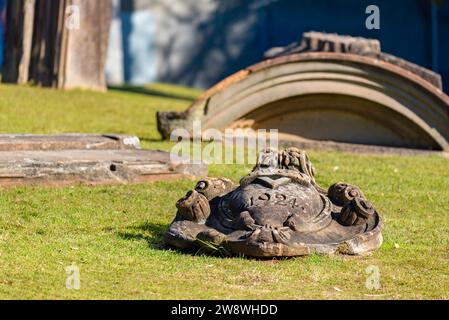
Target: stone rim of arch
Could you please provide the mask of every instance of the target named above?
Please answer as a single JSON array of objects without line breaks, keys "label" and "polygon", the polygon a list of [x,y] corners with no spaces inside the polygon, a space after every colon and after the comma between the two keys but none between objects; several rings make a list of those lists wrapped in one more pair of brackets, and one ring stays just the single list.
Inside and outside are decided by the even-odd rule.
[{"label": "stone rim of arch", "polygon": [[[184,128],[190,131],[193,120],[200,120],[203,129],[214,128],[221,130],[238,126],[243,120],[247,120],[248,115],[256,117],[255,124],[259,121],[257,111],[271,105],[283,112],[289,111],[276,107],[276,102],[307,97],[320,97],[342,99],[351,102],[348,108],[353,112],[391,130],[403,139],[403,145],[389,145],[394,146],[449,151],[449,97],[439,89],[426,80],[414,73],[391,63],[379,60],[375,57],[335,52],[308,52],[287,55],[265,60],[231,75],[209,89],[184,112],[158,112],[158,129],[164,138],[169,138],[172,130],[178,128]],[[366,112],[369,108],[362,109],[364,104],[376,108],[378,119],[371,118],[374,112]],[[350,143],[354,141],[339,141]]]}]

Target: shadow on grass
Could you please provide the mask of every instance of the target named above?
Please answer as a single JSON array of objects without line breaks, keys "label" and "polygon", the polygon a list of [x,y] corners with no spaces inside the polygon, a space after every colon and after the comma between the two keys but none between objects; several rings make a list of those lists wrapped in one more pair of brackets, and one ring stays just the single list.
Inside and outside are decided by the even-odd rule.
[{"label": "shadow on grass", "polygon": [[174,93],[170,93],[147,87],[143,86],[109,86],[108,89],[111,90],[121,91],[124,92],[140,94],[152,96],[182,100],[193,102],[196,98],[195,96],[186,94]]},{"label": "shadow on grass", "polygon": [[168,230],[169,224],[154,223],[148,222],[135,226],[133,226],[126,228],[130,231],[122,232],[118,232],[119,237],[125,240],[139,240],[144,239],[148,244],[150,248],[162,250],[167,249],[167,247],[163,241],[163,237],[166,231]]},{"label": "shadow on grass", "polygon": [[129,231],[117,233],[120,238],[126,240],[145,240],[150,248],[158,250],[170,250],[182,254],[186,254],[194,256],[201,255],[206,254],[204,255],[212,256],[211,254],[200,249],[198,250],[181,249],[167,245],[163,242],[164,235],[167,231],[169,227],[169,224],[153,223],[148,221],[144,223],[136,226],[131,226],[127,228]]},{"label": "shadow on grass", "polygon": [[[136,226],[131,226],[126,229],[130,230],[126,232],[119,232],[117,233],[120,238],[126,240],[145,240],[150,248],[158,250],[168,250],[183,254],[194,256],[203,255],[220,259],[227,258],[243,258],[243,255],[225,254],[220,254],[220,252],[213,252],[208,250],[204,250],[201,248],[196,250],[190,249],[182,249],[166,245],[163,240],[165,234],[169,227],[169,224],[153,223],[148,221]],[[260,261],[273,264],[285,260],[289,260],[293,257],[246,257],[247,259]],[[145,235],[149,233],[151,235]]]},{"label": "shadow on grass", "polygon": [[164,142],[167,140],[163,140],[161,136],[161,138],[150,138],[142,137],[138,137],[141,142]]}]

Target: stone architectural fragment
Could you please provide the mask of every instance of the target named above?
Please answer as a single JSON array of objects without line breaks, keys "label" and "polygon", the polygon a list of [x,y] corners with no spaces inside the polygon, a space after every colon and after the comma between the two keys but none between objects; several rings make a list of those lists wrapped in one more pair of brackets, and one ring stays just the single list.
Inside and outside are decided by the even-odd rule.
[{"label": "stone architectural fragment", "polygon": [[118,135],[113,134],[109,135],[85,134],[70,134],[48,135],[24,134],[0,134],[0,151],[14,151],[49,150],[83,149],[89,150],[110,149],[108,150],[119,149],[140,149],[140,142],[139,138],[134,136]]},{"label": "stone architectural fragment", "polygon": [[172,179],[184,177],[199,177],[207,175],[207,165],[173,164],[170,160],[170,154],[164,151],[144,150],[65,150],[63,151],[0,151],[0,186],[10,186],[44,184],[49,185],[62,185],[85,184],[93,185],[102,184],[120,184]]},{"label": "stone architectural fragment", "polygon": [[279,129],[280,139],[300,145],[310,142],[330,148],[356,149],[353,145],[360,145],[442,151],[449,151],[449,98],[441,89],[441,77],[434,72],[380,51],[380,46],[377,40],[313,33],[305,33],[302,41],[289,47],[273,50],[264,61],[241,70],[225,79],[209,89],[184,112],[158,112],[158,128],[163,137],[167,139],[175,128],[184,128],[191,133],[193,121],[201,121],[202,129],[206,130],[210,128],[224,130],[228,128],[261,129]]},{"label": "stone architectural fragment", "polygon": [[117,135],[73,134],[50,135],[14,134],[1,134],[0,139],[0,186],[13,186],[41,184],[45,185],[102,184],[120,184],[182,178],[180,177],[202,177],[207,175],[207,164],[172,163],[169,152],[153,150],[140,150],[140,140],[134,136]]},{"label": "stone architectural fragment", "polygon": [[194,190],[190,191],[176,205],[179,211],[165,236],[165,242],[171,246],[196,250],[202,248],[218,250],[222,249],[233,254],[257,257],[271,257],[298,256],[313,253],[331,253],[361,254],[377,249],[382,243],[381,227],[382,221],[377,211],[357,187],[341,183],[336,183],[326,190],[317,185],[314,177],[315,169],[305,153],[295,148],[290,148],[280,152],[270,150],[260,154],[258,162],[250,174],[242,178],[238,186],[233,186],[230,180],[223,178],[207,178],[199,181]]}]

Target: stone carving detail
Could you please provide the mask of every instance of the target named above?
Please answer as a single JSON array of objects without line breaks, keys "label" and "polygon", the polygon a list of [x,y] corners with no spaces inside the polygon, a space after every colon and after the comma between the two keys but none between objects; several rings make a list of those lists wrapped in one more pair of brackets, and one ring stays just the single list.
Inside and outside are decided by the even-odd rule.
[{"label": "stone carving detail", "polygon": [[242,178],[239,185],[235,186],[230,180],[223,178],[206,178],[198,182],[195,188],[177,202],[178,213],[165,236],[165,242],[169,245],[181,248],[198,249],[202,247],[213,248],[222,248],[231,253],[257,257],[295,256],[313,253],[335,253],[360,254],[377,249],[382,243],[380,216],[358,187],[342,183],[336,183],[326,190],[317,185],[314,178],[315,170],[306,153],[296,148],[290,148],[279,152],[268,150],[259,155],[258,163],[248,175]]}]

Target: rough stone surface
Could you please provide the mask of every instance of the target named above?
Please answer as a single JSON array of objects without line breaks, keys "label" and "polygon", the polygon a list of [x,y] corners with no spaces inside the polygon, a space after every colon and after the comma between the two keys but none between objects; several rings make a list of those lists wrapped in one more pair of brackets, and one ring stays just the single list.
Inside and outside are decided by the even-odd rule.
[{"label": "rough stone surface", "polygon": [[323,33],[311,31],[303,34],[301,42],[295,42],[285,47],[276,47],[269,50],[265,53],[265,58],[269,59],[281,56],[298,53],[311,52],[336,52],[360,55],[363,56],[370,56],[386,62],[394,64],[419,76],[438,88],[442,91],[442,80],[439,74],[415,64],[390,54],[381,52],[381,45],[379,41],[375,39],[369,39],[361,37],[355,37],[344,35]]},{"label": "rough stone surface", "polygon": [[30,151],[0,151],[0,186],[14,186],[39,184],[50,185],[62,185],[85,184],[91,185],[104,184],[119,184],[171,179],[175,179],[183,177],[202,177],[207,175],[207,166],[203,164],[177,164],[171,163],[169,153],[161,151],[129,149],[131,150],[78,150]]},{"label": "rough stone surface", "polygon": [[139,138],[134,136],[118,135],[114,134],[108,135],[86,134],[71,134],[49,135],[23,134],[0,134],[0,151],[4,151],[49,150],[82,149],[90,150],[109,149],[109,150],[118,149],[140,149],[140,143]]},{"label": "rough stone surface", "polygon": [[427,156],[439,156],[448,157],[449,153],[443,151],[427,150],[407,148],[377,146],[373,145],[355,144],[345,143],[330,141],[322,141],[288,137],[281,135],[279,137],[279,144],[283,147],[296,147],[307,150],[318,150],[341,151],[350,153],[354,153],[370,155],[382,155]]},{"label": "rough stone surface", "polygon": [[333,254],[331,253],[360,254],[377,249],[382,243],[381,229],[382,225],[381,218],[373,206],[357,187],[342,183],[336,183],[326,190],[317,185],[314,178],[315,169],[305,153],[296,148],[290,148],[279,152],[269,150],[260,154],[258,162],[250,174],[241,179],[239,186],[233,186],[231,181],[225,178],[207,178],[199,181],[195,188],[177,202],[178,212],[165,236],[165,242],[174,247],[198,250],[202,248],[213,252],[222,250],[233,254],[257,257],[272,257],[297,256],[315,253]]}]

